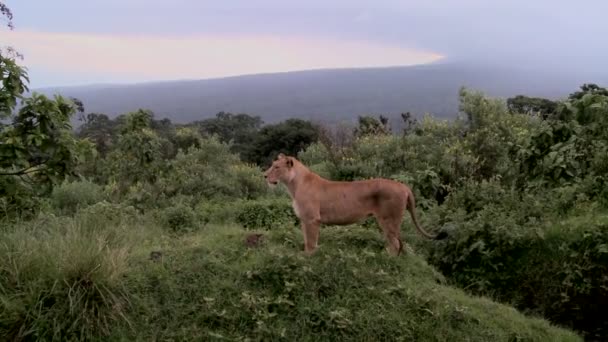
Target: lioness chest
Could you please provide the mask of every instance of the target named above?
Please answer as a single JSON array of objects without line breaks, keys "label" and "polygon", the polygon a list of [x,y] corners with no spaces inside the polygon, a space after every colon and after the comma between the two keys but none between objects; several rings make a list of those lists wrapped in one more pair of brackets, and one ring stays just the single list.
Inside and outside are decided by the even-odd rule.
[{"label": "lioness chest", "polygon": [[292,202],[292,207],[296,216],[297,217],[301,219],[301,216],[299,208],[296,201],[294,199]]}]

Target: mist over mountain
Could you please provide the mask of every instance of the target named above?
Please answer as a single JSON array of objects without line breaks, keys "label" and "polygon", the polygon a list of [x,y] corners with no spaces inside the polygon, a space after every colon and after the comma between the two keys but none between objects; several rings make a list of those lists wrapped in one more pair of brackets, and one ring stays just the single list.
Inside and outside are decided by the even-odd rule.
[{"label": "mist over mountain", "polygon": [[517,67],[505,67],[457,62],[444,62],[418,66],[375,68],[320,70],[252,75],[203,80],[181,80],[122,85],[114,84],[34,89],[38,92],[50,95],[58,93],[80,99],[84,104],[86,112],[104,113],[112,117],[141,108],[152,110],[157,118],[168,118],[177,123],[184,123],[211,117],[221,111],[259,115],[267,124],[293,117],[333,122],[356,119],[358,115],[381,114],[393,118],[404,112],[409,111],[416,116],[431,112],[435,117],[454,118],[458,111],[458,90],[462,86],[482,91],[491,96],[508,97],[522,94],[553,99],[565,97],[584,83],[606,84],[607,77],[600,75],[591,76],[583,74],[548,72]]}]

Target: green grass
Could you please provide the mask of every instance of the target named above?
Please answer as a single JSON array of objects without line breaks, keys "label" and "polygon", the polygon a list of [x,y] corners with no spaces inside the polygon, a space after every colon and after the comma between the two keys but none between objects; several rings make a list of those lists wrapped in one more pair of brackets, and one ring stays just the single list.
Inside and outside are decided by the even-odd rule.
[{"label": "green grass", "polygon": [[[149,341],[158,340],[237,340],[332,341],[336,340],[457,341],[581,341],[574,333],[553,326],[543,320],[524,316],[514,309],[483,298],[474,298],[457,289],[446,286],[443,277],[417,256],[408,254],[395,259],[386,253],[383,240],[377,231],[359,227],[322,229],[319,251],[310,258],[302,254],[302,234],[295,228],[265,231],[263,244],[256,248],[247,248],[244,243],[245,236],[250,233],[235,225],[210,225],[198,231],[179,235],[162,231],[155,222],[139,217],[117,217],[96,220],[94,215],[85,213],[74,218],[44,218],[5,229],[0,235],[0,300],[4,308],[0,313],[0,340],[79,340],[88,339]],[[150,260],[150,251],[162,251],[160,260]]]}]

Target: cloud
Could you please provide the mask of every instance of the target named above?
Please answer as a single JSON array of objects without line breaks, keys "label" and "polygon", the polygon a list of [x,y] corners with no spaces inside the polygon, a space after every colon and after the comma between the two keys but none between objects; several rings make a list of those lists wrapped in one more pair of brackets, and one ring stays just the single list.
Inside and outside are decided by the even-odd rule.
[{"label": "cloud", "polygon": [[25,55],[25,65],[41,70],[62,71],[68,73],[111,74],[130,79],[145,80],[176,79],[194,79],[220,77],[245,74],[329,68],[360,67],[374,67],[423,64],[439,60],[444,57],[436,53],[392,45],[364,41],[323,39],[311,37],[270,35],[217,35],[174,36],[85,34],[77,33],[54,33],[35,31],[0,31],[0,40],[16,48]]}]

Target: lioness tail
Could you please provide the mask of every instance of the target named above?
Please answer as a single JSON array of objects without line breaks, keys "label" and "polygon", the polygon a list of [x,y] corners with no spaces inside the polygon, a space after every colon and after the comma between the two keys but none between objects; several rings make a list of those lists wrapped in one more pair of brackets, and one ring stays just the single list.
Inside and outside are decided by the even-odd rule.
[{"label": "lioness tail", "polygon": [[415,213],[415,200],[412,191],[410,190],[407,195],[408,200],[407,207],[406,207],[410,214],[413,222],[415,226],[420,233],[426,237],[430,239],[439,240],[443,239],[447,237],[447,232],[441,232],[436,235],[432,235],[427,232],[419,226]]}]

